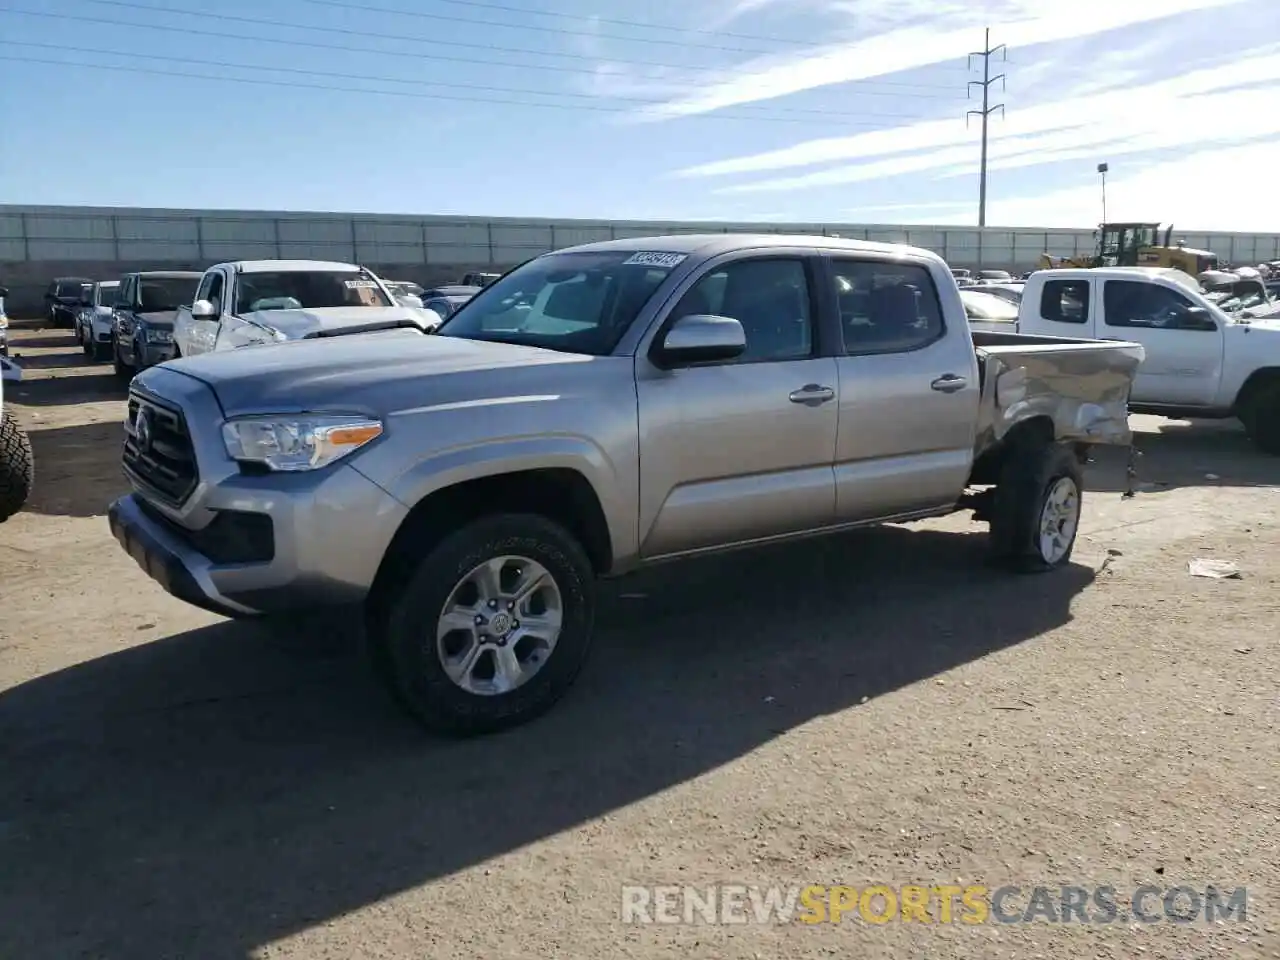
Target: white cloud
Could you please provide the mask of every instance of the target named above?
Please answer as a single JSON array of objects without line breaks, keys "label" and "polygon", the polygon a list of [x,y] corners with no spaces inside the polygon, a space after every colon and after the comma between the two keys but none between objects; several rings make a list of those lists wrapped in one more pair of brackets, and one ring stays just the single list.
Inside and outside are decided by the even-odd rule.
[{"label": "white cloud", "polygon": [[[1188,230],[1275,233],[1280,220],[1280,194],[1269,188],[1280,152],[1280,143],[1274,140],[1221,150],[1205,150],[1165,163],[1145,167],[1108,181],[1108,219],[1115,221],[1172,222]],[[1100,219],[1100,194],[1097,182],[1028,196],[1008,198],[992,197],[988,203],[988,223],[1009,226],[1077,227]],[[938,224],[972,224],[973,214],[956,214],[929,220]]]},{"label": "white cloud", "polygon": [[[1217,142],[1230,143],[1280,132],[1280,116],[1274,108],[1280,73],[1280,44],[1238,53],[1233,62],[1122,91],[1047,103],[1021,110],[993,126],[989,168],[993,170],[1082,158]],[[970,172],[975,164],[976,135],[959,118],[921,123],[846,137],[812,140],[786,149],[705,164],[679,171],[676,176],[700,177],[780,170],[845,160],[862,160],[856,164],[722,188],[725,193],[750,193],[804,189],[935,170],[947,176]]]},{"label": "white cloud", "polygon": [[[638,117],[654,120],[701,114],[728,107],[763,101],[835,84],[868,79],[959,59],[960,51],[979,49],[984,39],[981,25],[990,13],[990,9],[962,7],[947,1],[910,4],[913,15],[933,17],[928,26],[906,26],[870,37],[798,54],[760,58],[744,65],[720,81],[711,81],[691,94],[640,110]],[[1048,6],[1045,0],[1012,0],[1002,8],[999,40],[1015,48],[1095,35],[1188,12],[1226,6],[1242,0],[1080,0]],[[870,9],[856,3],[851,9]]]}]

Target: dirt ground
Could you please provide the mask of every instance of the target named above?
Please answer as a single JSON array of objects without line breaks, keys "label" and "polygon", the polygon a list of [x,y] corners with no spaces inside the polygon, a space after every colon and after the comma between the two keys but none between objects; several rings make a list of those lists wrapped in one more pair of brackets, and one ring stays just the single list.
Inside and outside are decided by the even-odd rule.
[{"label": "dirt ground", "polygon": [[[114,544],[103,513],[124,486],[117,462],[124,389],[105,365],[86,365],[66,331],[18,332],[26,381],[5,390],[35,443],[38,485],[31,506],[0,528],[0,953],[2,958],[661,958],[887,957],[900,958],[1259,958],[1280,956],[1280,462],[1255,454],[1236,426],[1138,419],[1142,488],[1125,501],[1122,456],[1108,455],[1090,468],[1084,527],[1072,567],[1048,576],[1011,579],[980,566],[984,539],[966,515],[686,565],[608,585],[596,653],[571,696],[543,720],[496,738],[456,743],[429,739],[382,697],[350,636],[280,635],[218,619],[166,597]],[[712,885],[849,885],[1116,886],[1121,902],[1137,885],[1248,888],[1247,918],[1191,923],[913,923],[625,925],[619,918],[623,885]],[[1190,559],[1235,560],[1241,579],[1191,578]]]}]

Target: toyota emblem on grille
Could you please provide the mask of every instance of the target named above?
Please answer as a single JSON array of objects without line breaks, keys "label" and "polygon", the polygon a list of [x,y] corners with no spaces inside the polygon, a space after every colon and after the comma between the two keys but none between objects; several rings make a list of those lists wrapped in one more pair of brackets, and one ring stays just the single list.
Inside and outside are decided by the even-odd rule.
[{"label": "toyota emblem on grille", "polygon": [[143,406],[138,412],[135,424],[135,440],[139,453],[145,454],[150,452],[152,444],[152,428],[150,411]]}]

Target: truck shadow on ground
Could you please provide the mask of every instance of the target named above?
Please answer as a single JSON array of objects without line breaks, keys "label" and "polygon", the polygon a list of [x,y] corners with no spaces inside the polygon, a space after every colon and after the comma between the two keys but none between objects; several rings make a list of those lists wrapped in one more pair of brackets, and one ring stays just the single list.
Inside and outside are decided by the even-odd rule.
[{"label": "truck shadow on ground", "polygon": [[1070,620],[1069,603],[1093,578],[1092,570],[1074,565],[1047,576],[1016,577],[983,567],[984,536],[888,527],[655,570],[605,586],[596,653],[572,694],[544,719],[497,737],[461,742],[432,740],[401,715],[374,684],[355,641],[344,635],[274,637],[261,627],[227,622],[134,647],[30,681],[0,696],[0,850],[15,869],[0,872],[0,955],[29,958],[179,956],[242,958],[271,941],[554,835],[700,776],[819,716],[860,707],[868,700],[1052,630]]},{"label": "truck shadow on ground", "polygon": [[58,366],[64,370],[76,370],[74,374],[52,377],[28,378],[5,385],[5,401],[29,407],[65,406],[116,399],[124,401],[128,394],[128,384],[125,380],[115,377],[110,364],[84,365],[84,369],[78,369],[61,360]]},{"label": "truck shadow on ground", "polygon": [[105,515],[110,502],[130,489],[121,469],[122,426],[118,420],[72,426],[41,428],[38,424],[28,431],[36,468],[35,483],[24,511],[53,516],[91,517]]},{"label": "truck shadow on ground", "polygon": [[[1157,430],[1134,432],[1134,445],[1139,454],[1134,461],[1138,493],[1189,487],[1244,487],[1280,485],[1280,458],[1261,452],[1246,435],[1238,421],[1184,421],[1161,420]],[[1127,448],[1097,447],[1086,475],[1086,492],[1120,492],[1127,488],[1126,469],[1128,458]]]}]

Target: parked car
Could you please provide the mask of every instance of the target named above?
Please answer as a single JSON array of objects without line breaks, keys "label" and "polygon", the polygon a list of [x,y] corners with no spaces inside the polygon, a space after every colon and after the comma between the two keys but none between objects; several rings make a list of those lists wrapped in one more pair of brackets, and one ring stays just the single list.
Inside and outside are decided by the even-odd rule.
[{"label": "parked car", "polygon": [[475,296],[483,288],[477,287],[455,286],[446,286],[432,289],[424,292],[424,306],[438,314],[442,319],[447,319],[463,305]]},{"label": "parked car", "polygon": [[983,269],[979,271],[979,279],[986,282],[993,283],[1007,283],[1012,282],[1013,278],[1009,272],[1004,270],[990,269]]},{"label": "parked car", "polygon": [[101,281],[84,287],[83,305],[77,316],[76,335],[85,355],[96,361],[108,359],[112,355],[113,343],[114,311],[120,288],[120,281]]},{"label": "parked car", "polygon": [[80,306],[82,285],[93,282],[90,278],[78,277],[61,277],[52,281],[44,294],[46,314],[51,326],[73,328],[76,314]]},{"label": "parked car", "polygon": [[983,293],[998,297],[1016,305],[1020,302],[1024,286],[1023,281],[1012,281],[1008,282],[994,282],[982,284],[980,288]]},{"label": "parked car", "polygon": [[1128,268],[1062,269],[1036,272],[1028,281],[1018,320],[1019,333],[1056,336],[1117,337],[1143,344],[1146,358],[1133,383],[1130,405],[1134,412],[1177,417],[1239,418],[1256,445],[1265,452],[1280,455],[1280,317],[1253,318],[1248,310],[1228,312],[1204,295],[1197,280],[1175,268]]},{"label": "parked car", "polygon": [[34,481],[34,460],[30,440],[4,401],[4,382],[21,380],[21,370],[9,357],[0,357],[0,522],[4,522],[23,508],[29,497]]},{"label": "parked car", "polygon": [[5,308],[5,300],[8,295],[8,289],[0,285],[0,357],[7,357],[9,354],[8,339],[8,327],[9,323]]},{"label": "parked car", "polygon": [[497,280],[502,275],[495,272],[473,272],[465,275],[457,286],[464,286],[485,287]]},{"label": "parked car", "polygon": [[972,329],[996,332],[1016,333],[1019,310],[1017,305],[987,292],[987,287],[975,287],[960,289],[961,298]]},{"label": "parked car", "polygon": [[757,543],[970,510],[990,524],[992,561],[1018,571],[1047,571],[1068,563],[1080,519],[1083,462],[1090,444],[1129,444],[1126,399],[1143,351],[1137,344],[971,333],[956,285],[941,257],[920,248],[829,238],[718,234],[618,240],[565,249],[533,258],[481,292],[434,336],[342,338],[178,360],[141,374],[130,387],[122,462],[134,491],[109,507],[109,526],[125,550],[171,594],[229,617],[280,614],[324,604],[362,605],[381,674],[424,725],[453,734],[478,734],[528,720],[556,702],[574,681],[592,639],[596,580],[667,560]]},{"label": "parked car", "polygon": [[180,305],[191,301],[202,273],[189,271],[150,271],[127,274],[120,279],[115,303],[111,352],[115,373],[122,377],[131,377],[140,371],[174,358],[174,318]]},{"label": "parked car", "polygon": [[399,305],[381,280],[366,268],[354,264],[298,260],[231,261],[207,269],[192,300],[186,301],[176,315],[176,343],[181,356],[301,339],[408,329],[420,333],[433,331],[440,321],[422,308]]},{"label": "parked car", "polygon": [[421,299],[425,290],[419,284],[409,281],[392,281],[384,280],[384,284],[394,297],[409,296]]}]

